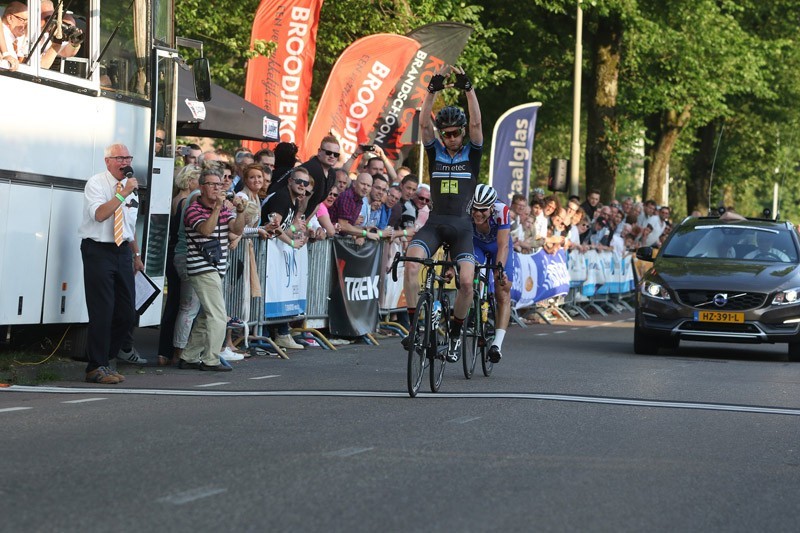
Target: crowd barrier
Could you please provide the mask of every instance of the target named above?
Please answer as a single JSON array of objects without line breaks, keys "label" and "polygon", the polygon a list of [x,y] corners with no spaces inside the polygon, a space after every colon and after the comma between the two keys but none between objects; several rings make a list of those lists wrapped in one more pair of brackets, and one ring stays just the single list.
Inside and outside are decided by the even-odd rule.
[{"label": "crowd barrier", "polygon": [[[359,247],[350,237],[314,241],[297,250],[275,239],[266,240],[246,235],[228,255],[229,267],[223,281],[226,308],[229,315],[239,320],[245,348],[255,349],[269,345],[282,357],[287,357],[284,351],[272,342],[267,330],[271,325],[300,321],[304,325],[292,331],[307,331],[323,348],[335,350],[335,346],[319,330],[328,329],[334,336],[361,337],[367,343],[378,344],[372,335],[379,327],[405,334],[404,326],[387,320],[391,313],[406,311],[403,290],[403,264],[398,267],[398,282],[393,280],[388,270],[392,257],[403,248],[397,243],[368,241]],[[519,313],[528,310],[549,323],[548,311],[570,322],[573,316],[589,317],[589,309],[603,315],[633,310],[626,300],[634,294],[634,257],[630,254],[620,255],[613,252],[591,250],[586,252],[517,254],[514,263],[506,267],[514,270],[512,289],[512,318],[522,327],[526,326]]]}]

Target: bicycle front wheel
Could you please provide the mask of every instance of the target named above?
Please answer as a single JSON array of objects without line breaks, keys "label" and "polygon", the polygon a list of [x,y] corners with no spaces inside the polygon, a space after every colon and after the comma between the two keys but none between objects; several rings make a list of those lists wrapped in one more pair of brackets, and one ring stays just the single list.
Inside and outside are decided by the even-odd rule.
[{"label": "bicycle front wheel", "polygon": [[429,354],[430,371],[429,375],[430,381],[430,387],[432,392],[438,392],[443,380],[443,375],[446,362],[446,355],[449,348],[449,325],[450,309],[446,302],[442,302],[441,318],[437,327],[431,329],[431,340]]},{"label": "bicycle front wheel", "polygon": [[466,379],[471,379],[474,372],[477,361],[479,350],[478,344],[481,333],[480,326],[480,299],[476,296],[470,309],[464,324],[463,351],[463,359],[462,357],[464,375]]},{"label": "bicycle front wheel", "polygon": [[425,366],[425,361],[427,354],[429,343],[430,300],[423,295],[418,302],[413,320],[411,322],[409,332],[410,341],[408,345],[407,384],[409,395],[414,398],[419,391]]}]

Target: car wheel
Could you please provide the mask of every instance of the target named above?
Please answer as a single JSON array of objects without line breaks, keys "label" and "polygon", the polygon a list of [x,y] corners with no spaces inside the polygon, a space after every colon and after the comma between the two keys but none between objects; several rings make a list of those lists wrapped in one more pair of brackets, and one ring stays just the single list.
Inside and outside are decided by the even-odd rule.
[{"label": "car wheel", "polygon": [[795,343],[788,343],[788,360],[791,362],[800,362],[800,342]]},{"label": "car wheel", "polygon": [[657,355],[659,346],[654,337],[647,335],[639,326],[639,320],[637,315],[635,322],[634,331],[634,352],[639,355]]}]

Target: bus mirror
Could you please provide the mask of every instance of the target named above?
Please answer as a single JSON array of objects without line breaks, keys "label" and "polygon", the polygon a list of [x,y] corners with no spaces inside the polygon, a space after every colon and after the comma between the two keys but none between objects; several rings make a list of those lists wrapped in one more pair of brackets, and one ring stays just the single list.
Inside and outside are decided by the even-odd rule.
[{"label": "bus mirror", "polygon": [[197,100],[203,102],[211,101],[211,86],[209,62],[206,58],[196,58],[193,63],[193,69],[195,92]]}]

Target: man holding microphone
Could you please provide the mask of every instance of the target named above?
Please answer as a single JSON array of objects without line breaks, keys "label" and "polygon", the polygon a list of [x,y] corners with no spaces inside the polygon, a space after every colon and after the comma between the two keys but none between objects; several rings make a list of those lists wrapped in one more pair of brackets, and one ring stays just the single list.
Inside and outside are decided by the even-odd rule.
[{"label": "man holding microphone", "polygon": [[85,185],[82,219],[79,229],[84,275],[84,286],[89,319],[86,354],[88,359],[86,381],[91,383],[114,384],[124,381],[125,377],[109,368],[109,354],[117,354],[125,337],[135,321],[135,307],[134,270],[144,270],[135,236],[135,228],[139,205],[137,193],[138,183],[132,175],[130,152],[124,144],[113,144],[104,150],[106,170],[90,177]]}]

